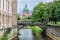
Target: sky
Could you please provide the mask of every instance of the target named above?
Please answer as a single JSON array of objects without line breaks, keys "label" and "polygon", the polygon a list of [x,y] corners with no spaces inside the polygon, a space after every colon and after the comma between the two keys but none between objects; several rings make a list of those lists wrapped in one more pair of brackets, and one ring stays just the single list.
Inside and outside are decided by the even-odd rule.
[{"label": "sky", "polygon": [[17,12],[21,14],[26,3],[28,6],[29,10],[33,10],[34,7],[40,2],[50,2],[54,0],[18,0],[17,3]]}]

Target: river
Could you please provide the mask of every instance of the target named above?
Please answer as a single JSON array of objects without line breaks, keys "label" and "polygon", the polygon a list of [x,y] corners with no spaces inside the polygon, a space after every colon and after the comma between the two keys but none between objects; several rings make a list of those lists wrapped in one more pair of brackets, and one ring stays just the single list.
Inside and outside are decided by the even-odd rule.
[{"label": "river", "polygon": [[[19,35],[18,36],[19,40],[37,40],[36,38],[38,37],[34,36],[33,37],[32,30],[30,29],[21,29],[18,31]],[[46,35],[43,31],[41,38],[39,39],[38,40],[53,40],[47,36]]]}]

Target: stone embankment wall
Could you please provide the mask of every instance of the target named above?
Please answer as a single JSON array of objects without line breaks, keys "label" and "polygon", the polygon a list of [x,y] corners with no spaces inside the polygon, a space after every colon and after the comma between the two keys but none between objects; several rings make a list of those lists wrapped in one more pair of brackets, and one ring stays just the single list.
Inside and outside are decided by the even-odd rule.
[{"label": "stone embankment wall", "polygon": [[13,28],[11,31],[11,32],[8,37],[9,39],[7,40],[10,40],[17,36],[17,28]]},{"label": "stone embankment wall", "polygon": [[60,40],[60,27],[56,26],[51,26],[49,25],[47,29],[47,35],[53,39],[54,40]]},{"label": "stone embankment wall", "polygon": [[[8,40],[10,40],[17,36],[17,28],[11,28],[11,31],[8,36]],[[0,40],[2,36],[5,30],[6,29],[0,29]]]}]

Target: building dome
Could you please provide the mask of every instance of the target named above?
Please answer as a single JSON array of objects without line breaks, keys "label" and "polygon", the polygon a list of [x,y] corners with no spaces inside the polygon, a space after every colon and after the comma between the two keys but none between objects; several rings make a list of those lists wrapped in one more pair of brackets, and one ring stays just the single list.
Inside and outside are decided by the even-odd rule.
[{"label": "building dome", "polygon": [[27,4],[25,4],[23,11],[23,17],[28,18],[29,16],[29,10],[27,6]]},{"label": "building dome", "polygon": [[26,3],[24,8],[23,11],[24,12],[29,12],[27,5]]}]

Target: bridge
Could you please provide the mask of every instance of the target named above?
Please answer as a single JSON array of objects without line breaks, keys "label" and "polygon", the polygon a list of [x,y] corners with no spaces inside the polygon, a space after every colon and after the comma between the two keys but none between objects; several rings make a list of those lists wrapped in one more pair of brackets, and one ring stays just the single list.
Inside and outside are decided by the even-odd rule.
[{"label": "bridge", "polygon": [[46,28],[47,27],[43,24],[39,22],[38,22],[26,21],[27,22],[18,21],[17,23],[18,25],[19,30],[20,29],[25,27],[31,25],[37,26],[45,30]]}]

